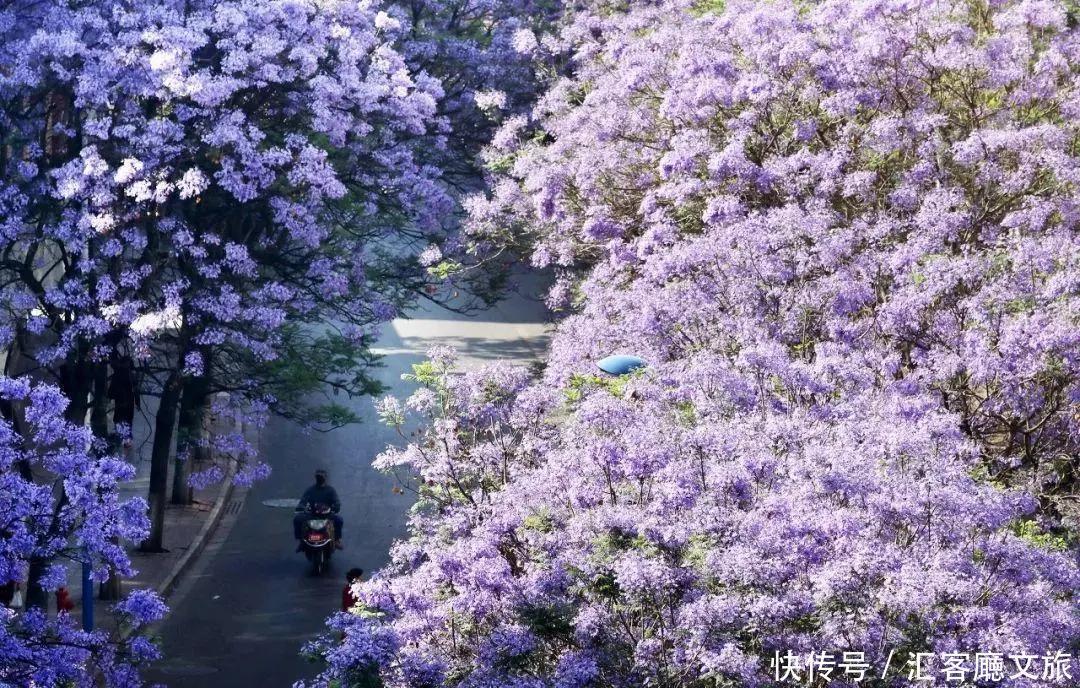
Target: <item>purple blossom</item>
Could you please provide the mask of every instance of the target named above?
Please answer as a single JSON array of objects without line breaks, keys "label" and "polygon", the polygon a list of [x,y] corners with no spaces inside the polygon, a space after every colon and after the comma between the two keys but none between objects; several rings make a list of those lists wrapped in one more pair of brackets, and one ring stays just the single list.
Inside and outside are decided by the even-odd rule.
[{"label": "purple blossom", "polygon": [[[419,496],[407,541],[394,546],[391,564],[358,589],[368,612],[358,650],[376,630],[390,634],[397,649],[374,665],[387,684],[407,685],[402,666],[439,666],[427,676],[441,685],[690,685],[702,681],[769,687],[771,652],[853,648],[881,667],[889,649],[979,652],[991,646],[1041,653],[1076,643],[1078,567],[1067,507],[1079,433],[1067,401],[1077,398],[1078,245],[1070,180],[1077,178],[1075,119],[1059,116],[1060,103],[1074,104],[1077,33],[1060,3],[991,2],[977,18],[964,2],[729,3],[671,2],[581,3],[544,45],[557,46],[568,66],[510,134],[493,139],[489,194],[467,201],[472,250],[496,255],[524,247],[534,265],[563,268],[551,301],[574,306],[560,323],[540,380],[506,369],[415,375],[430,391],[408,408],[426,421],[417,436],[378,457],[379,467],[411,470]],[[631,351],[650,361],[648,368],[624,379],[598,375],[594,362],[613,351]]]},{"label": "purple blossom", "polygon": [[155,592],[148,590],[135,590],[116,606],[118,611],[123,614],[129,623],[136,626],[143,626],[159,620],[164,617],[168,609]]}]

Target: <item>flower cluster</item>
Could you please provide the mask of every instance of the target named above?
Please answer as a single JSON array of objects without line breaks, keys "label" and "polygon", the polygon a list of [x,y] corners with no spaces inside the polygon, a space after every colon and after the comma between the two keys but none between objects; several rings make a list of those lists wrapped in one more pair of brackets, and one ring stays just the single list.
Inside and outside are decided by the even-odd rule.
[{"label": "flower cluster", "polygon": [[[75,311],[51,357],[61,357],[76,342],[119,329],[132,337],[140,355],[148,356],[154,339],[186,326],[199,332],[191,347],[235,346],[262,361],[275,358],[279,326],[290,317],[308,317],[329,305],[363,327],[373,327],[386,318],[385,296],[372,290],[369,276],[381,266],[367,247],[405,224],[417,233],[434,232],[449,203],[437,183],[438,171],[417,161],[416,142],[428,134],[442,90],[434,79],[411,71],[374,10],[354,3],[230,1],[226,2],[95,4],[48,3],[33,16],[12,14],[0,91],[21,156],[6,163],[25,172],[5,174],[2,198],[4,240],[53,244],[82,259],[59,260],[41,248],[36,259],[45,269],[60,261],[59,281],[42,295],[20,282],[6,288],[15,328],[29,303],[46,313]],[[53,93],[56,111],[79,123],[59,123],[47,111],[21,105],[35,92]]]},{"label": "flower cluster", "polygon": [[[647,278],[666,285],[716,263],[719,280],[697,297],[704,320],[737,317],[802,360],[814,360],[817,345],[877,352],[879,375],[902,376],[926,390],[938,390],[983,452],[988,471],[996,478],[1022,480],[1039,495],[1074,489],[1077,479],[1078,395],[1076,210],[1072,198],[1077,180],[1075,63],[1079,43],[1062,4],[1050,2],[930,3],[915,8],[903,3],[822,3],[813,7],[734,5],[722,14],[698,14],[698,2],[678,21],[680,3],[647,6],[628,14],[584,15],[568,33],[578,41],[578,69],[550,89],[536,114],[542,134],[509,138],[510,171],[495,184],[493,197],[472,199],[477,243],[500,244],[507,227],[532,233],[532,262],[572,269],[595,265],[593,283]],[[678,338],[649,337],[649,345],[667,358],[696,347],[703,334],[683,326]],[[591,291],[578,272],[565,275],[551,295],[554,306]]]},{"label": "flower cluster", "polygon": [[[452,377],[441,362],[417,372],[424,388],[402,406],[383,403],[384,417],[400,423],[409,409],[429,419],[419,438],[380,456],[377,466],[411,469],[420,493],[408,540],[395,546],[391,566],[357,588],[362,603],[342,645],[326,651],[339,658],[322,679],[326,684],[362,667],[392,686],[769,686],[773,653],[833,647],[862,651],[874,666],[928,652],[1049,652],[1076,647],[1080,578],[1067,506],[1076,489],[1080,385],[1080,246],[1076,205],[1080,34],[1062,3],[1031,0],[849,0],[711,3],[676,0],[656,3],[584,3],[556,42],[573,51],[571,73],[553,83],[529,120],[511,121],[492,144],[492,194],[469,201],[477,251],[527,244],[535,264],[564,270],[552,296],[575,309],[561,324],[541,380],[527,385],[522,373],[492,368]],[[649,366],[622,378],[600,375],[594,362],[613,351],[640,354]],[[1002,683],[1018,688],[1036,684],[1020,676]]]},{"label": "flower cluster", "polygon": [[[0,404],[19,409],[20,421],[0,420],[0,582],[22,581],[28,568],[66,557],[90,562],[96,579],[103,580],[111,568],[124,576],[133,574],[126,551],[118,543],[125,540],[139,540],[147,532],[146,502],[140,499],[120,499],[119,484],[133,477],[133,466],[119,458],[99,454],[89,429],[71,424],[63,417],[69,401],[54,387],[0,377]],[[7,685],[51,685],[96,686],[104,676],[115,686],[139,685],[135,667],[158,656],[157,650],[138,634],[120,642],[101,631],[86,634],[65,614],[50,620],[39,607],[18,615],[6,607],[0,607],[0,683]],[[134,629],[160,619],[165,607],[153,592],[137,591],[118,605],[118,614]],[[52,486],[39,484],[33,477],[44,472],[62,483],[65,497],[59,504],[54,500]],[[64,585],[65,566],[56,563],[42,577],[49,588]]]},{"label": "flower cluster", "polygon": [[[113,387],[128,386],[127,395],[156,394],[159,432],[180,428],[182,457],[196,442],[237,459],[239,483],[265,476],[253,449],[235,427],[211,439],[191,433],[213,393],[227,387],[238,413],[257,418],[294,402],[273,396],[295,379],[317,377],[292,375],[300,323],[331,321],[342,324],[327,360],[371,363],[361,349],[426,277],[415,256],[441,239],[452,202],[426,152],[444,145],[437,104],[445,93],[437,80],[414,66],[400,47],[400,23],[373,3],[314,0],[154,0],[132,3],[13,0],[0,6],[0,278],[0,342],[7,373],[22,381],[47,376],[58,383],[56,416],[80,428],[90,418],[95,444],[71,455],[50,453],[63,433],[31,436],[21,417],[26,400],[0,405],[12,445],[10,460],[0,466],[0,479],[18,483],[0,492],[0,534],[5,556],[0,584],[27,576],[36,596],[56,580],[51,565],[73,547],[88,547],[102,576],[105,563],[120,577],[130,573],[122,548],[145,537],[146,502],[114,504],[116,482],[131,479],[126,463],[96,458],[109,434],[107,417]],[[44,645],[10,645],[0,640],[0,672],[51,666],[63,676],[0,673],[0,684],[41,685],[101,679],[88,665],[108,663],[108,650],[96,639],[62,661]],[[160,543],[166,494],[154,487],[149,538]],[[172,435],[155,444],[152,472],[165,476]],[[39,618],[29,611],[18,620],[29,634]],[[195,476],[195,483],[221,478],[212,470]],[[148,610],[147,604],[132,604],[117,613]],[[116,669],[115,682],[138,680]],[[47,448],[38,471],[34,449]],[[346,380],[367,381],[353,368]]]}]

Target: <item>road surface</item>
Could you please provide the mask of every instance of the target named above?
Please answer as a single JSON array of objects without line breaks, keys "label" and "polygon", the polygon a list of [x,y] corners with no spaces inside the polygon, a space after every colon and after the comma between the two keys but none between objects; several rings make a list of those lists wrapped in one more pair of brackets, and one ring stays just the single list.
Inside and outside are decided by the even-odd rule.
[{"label": "road surface", "polygon": [[[394,432],[377,422],[371,397],[352,402],[365,422],[328,433],[304,434],[291,423],[276,418],[261,432],[261,450],[273,469],[272,477],[250,489],[236,491],[211,542],[169,601],[173,610],[159,631],[166,659],[146,674],[149,681],[179,688],[278,688],[316,674],[319,668],[298,655],[302,644],[322,632],[325,617],[339,608],[345,570],[356,565],[369,572],[385,564],[391,541],[404,536],[405,513],[412,499],[393,491],[394,480],[371,469],[371,459],[388,444],[401,441]],[[413,388],[399,379],[432,345],[440,343],[458,347],[464,367],[496,360],[527,362],[541,358],[548,340],[543,305],[534,300],[515,295],[490,310],[468,318],[431,306],[387,327],[376,348],[385,355],[379,377],[400,398]],[[315,467],[325,467],[343,502],[345,550],[335,555],[330,571],[321,578],[312,577],[303,556],[294,552],[290,509],[265,506],[266,501],[295,498],[311,483]]]}]

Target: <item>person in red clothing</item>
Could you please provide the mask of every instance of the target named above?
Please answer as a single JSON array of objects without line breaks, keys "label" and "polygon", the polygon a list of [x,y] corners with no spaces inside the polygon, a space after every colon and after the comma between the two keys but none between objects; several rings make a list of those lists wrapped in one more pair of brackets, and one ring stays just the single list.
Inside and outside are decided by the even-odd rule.
[{"label": "person in red clothing", "polygon": [[342,610],[347,612],[355,606],[359,601],[352,590],[352,586],[362,578],[363,570],[359,568],[352,568],[346,574],[346,583],[342,592]]},{"label": "person in red clothing", "polygon": [[60,587],[56,592],[56,604],[57,612],[69,612],[73,610],[75,606],[74,602],[71,599],[68,589],[65,587]]}]

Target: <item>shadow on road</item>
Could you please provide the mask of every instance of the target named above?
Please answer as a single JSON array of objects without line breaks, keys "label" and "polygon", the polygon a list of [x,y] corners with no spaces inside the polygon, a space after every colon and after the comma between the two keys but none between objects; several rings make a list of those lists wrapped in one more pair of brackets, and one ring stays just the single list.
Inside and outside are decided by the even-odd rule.
[{"label": "shadow on road", "polygon": [[[328,433],[303,433],[294,423],[273,418],[260,437],[261,452],[274,471],[269,478],[238,494],[245,501],[238,513],[226,516],[209,547],[170,601],[173,611],[159,630],[166,659],[146,677],[176,688],[279,687],[317,674],[320,668],[299,656],[302,645],[324,631],[324,619],[339,608],[345,571],[356,565],[370,572],[386,564],[391,543],[406,535],[405,523],[412,496],[395,492],[396,480],[371,468],[372,459],[388,445],[403,442],[398,435],[378,422],[372,398],[334,400],[350,405],[363,421]],[[408,396],[415,387],[400,380],[434,343],[457,347],[463,368],[500,360],[527,365],[541,358],[549,341],[542,304],[518,297],[473,318],[427,308],[414,319],[399,320],[386,328],[375,349],[384,355],[375,374],[398,397]],[[263,501],[296,498],[311,483],[315,467],[326,468],[343,502],[345,550],[336,554],[327,574],[314,578],[304,557],[294,551],[291,509],[263,505]]]}]

